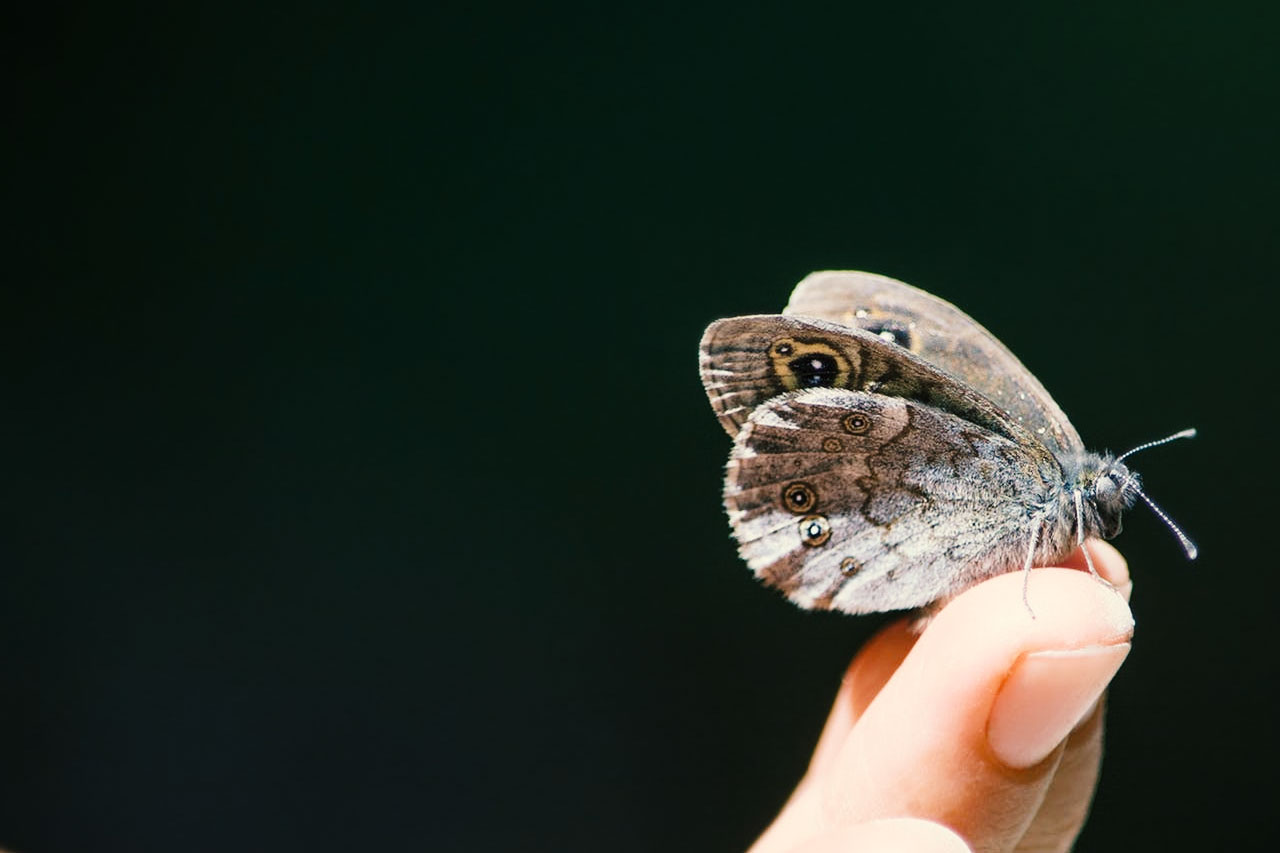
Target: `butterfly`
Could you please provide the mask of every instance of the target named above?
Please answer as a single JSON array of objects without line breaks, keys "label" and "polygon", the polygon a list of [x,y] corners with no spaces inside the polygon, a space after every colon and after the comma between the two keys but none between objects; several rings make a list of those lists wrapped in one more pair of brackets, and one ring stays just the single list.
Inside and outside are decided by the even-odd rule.
[{"label": "butterfly", "polygon": [[980,580],[1010,571],[1059,563],[1089,537],[1112,538],[1121,531],[1121,515],[1141,497],[1169,526],[1192,559],[1196,547],[1142,490],[1139,476],[1123,460],[1137,451],[1195,434],[1189,429],[1118,456],[1089,452],[1066,416],[1035,377],[986,329],[944,300],[894,279],[863,272],[817,272],[798,284],[783,314],[724,318],[708,326],[700,345],[700,376],[713,409],[733,441],[723,499],[740,553],[757,576],[801,607],[859,613],[918,608],[947,600]]}]

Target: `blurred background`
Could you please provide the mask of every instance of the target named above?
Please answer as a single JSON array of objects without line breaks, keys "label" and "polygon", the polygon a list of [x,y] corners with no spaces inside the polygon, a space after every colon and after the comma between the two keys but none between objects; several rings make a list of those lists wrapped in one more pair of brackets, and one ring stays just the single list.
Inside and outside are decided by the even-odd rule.
[{"label": "blurred background", "polygon": [[1144,456],[1146,487],[1202,546],[1194,564],[1150,513],[1135,509],[1119,542],[1135,575],[1136,644],[1111,693],[1107,762],[1081,850],[1231,848],[1269,828],[1276,788],[1276,574],[1257,558],[1275,506],[1268,406],[1280,198],[1277,11],[1271,3],[1042,3],[981,11],[964,4],[484,5],[41,5],[9,28],[5,345],[3,534],[0,539],[0,845],[19,851],[742,849],[767,825],[802,773],[849,657],[885,619],[803,613],[753,581],[731,544],[719,497],[728,444],[697,381],[696,342],[713,318],[781,310],[794,283],[813,269],[856,267],[898,277],[953,301],[993,331],[1042,379],[1093,449],[1120,450],[1194,424],[1201,437]]}]

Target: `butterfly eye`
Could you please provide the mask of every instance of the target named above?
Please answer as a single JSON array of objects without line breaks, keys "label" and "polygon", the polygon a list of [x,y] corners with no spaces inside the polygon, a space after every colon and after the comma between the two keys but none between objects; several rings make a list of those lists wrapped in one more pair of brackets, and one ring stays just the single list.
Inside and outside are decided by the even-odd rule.
[{"label": "butterfly eye", "polygon": [[808,484],[801,482],[796,482],[785,487],[783,491],[783,503],[790,512],[803,513],[809,511],[816,505],[817,499],[816,493]]},{"label": "butterfly eye", "polygon": [[808,547],[817,547],[826,543],[831,535],[831,526],[827,519],[820,515],[809,515],[799,520],[799,529],[802,543]]},{"label": "butterfly eye", "polygon": [[1095,482],[1094,487],[1094,497],[1098,500],[1105,501],[1112,497],[1118,489],[1118,485],[1114,473],[1108,472],[1099,477]]},{"label": "butterfly eye", "polygon": [[868,416],[862,413],[855,412],[845,416],[842,421],[845,430],[851,434],[856,435],[862,435],[869,431],[872,425],[871,420]]}]

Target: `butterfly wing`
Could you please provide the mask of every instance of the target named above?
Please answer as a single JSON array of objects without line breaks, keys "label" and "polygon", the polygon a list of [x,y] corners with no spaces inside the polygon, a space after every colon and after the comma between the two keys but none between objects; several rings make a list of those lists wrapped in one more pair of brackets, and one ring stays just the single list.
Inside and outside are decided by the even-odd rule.
[{"label": "butterfly wing", "polygon": [[796,286],[784,314],[813,317],[865,330],[901,345],[917,356],[962,380],[1011,416],[1054,453],[1072,455],[1085,451],[1079,436],[1064,413],[1031,372],[991,333],[950,303],[895,279],[869,273],[850,271],[824,271],[810,274]]},{"label": "butterfly wing", "polygon": [[784,394],[757,407],[736,437],[726,479],[725,500],[738,549],[757,576],[803,607],[859,613],[918,607],[956,593],[979,580],[1021,567],[1035,524],[1031,517],[1063,475],[1059,466],[1005,436],[946,411],[901,397],[831,387]]},{"label": "butterfly wing", "polygon": [[955,415],[1028,447],[1028,452],[1050,458],[1051,454],[1000,408],[968,386],[901,347],[867,331],[820,320],[776,315],[760,315],[724,319],[711,324],[703,335],[700,351],[701,378],[711,403],[727,433],[735,437],[754,409],[775,396],[808,388],[829,387],[863,391],[920,402]]}]

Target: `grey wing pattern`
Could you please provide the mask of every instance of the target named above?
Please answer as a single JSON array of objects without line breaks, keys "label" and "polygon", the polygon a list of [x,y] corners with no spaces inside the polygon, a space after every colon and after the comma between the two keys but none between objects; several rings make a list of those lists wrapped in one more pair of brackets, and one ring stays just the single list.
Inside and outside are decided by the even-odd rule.
[{"label": "grey wing pattern", "polygon": [[1033,374],[992,334],[949,302],[892,278],[858,271],[823,271],[810,274],[797,285],[784,312],[788,315],[813,317],[869,331],[896,342],[928,362],[961,379],[1004,410],[1054,453],[1073,455],[1085,450],[1073,425]]},{"label": "grey wing pattern", "polygon": [[757,407],[737,437],[729,464],[724,497],[740,552],[757,576],[803,607],[859,613],[919,607],[956,592],[979,580],[1021,567],[1034,530],[1033,516],[1062,475],[1055,461],[1036,458],[1010,439],[950,413],[906,399],[844,389],[815,389],[786,394]]}]

